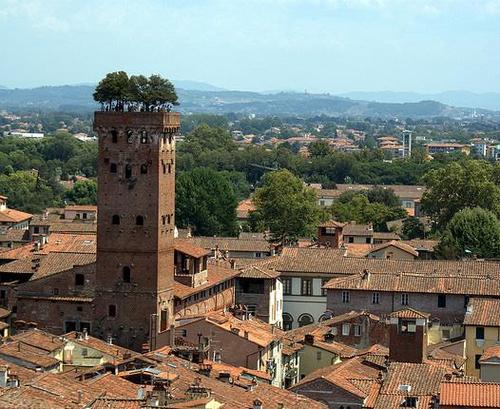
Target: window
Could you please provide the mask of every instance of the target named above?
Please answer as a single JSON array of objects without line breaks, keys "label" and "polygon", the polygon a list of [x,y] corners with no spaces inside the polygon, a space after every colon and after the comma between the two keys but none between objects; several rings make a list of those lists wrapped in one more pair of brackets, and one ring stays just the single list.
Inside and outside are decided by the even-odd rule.
[{"label": "window", "polygon": [[144,225],[144,217],[142,215],[138,215],[137,217],[136,215],[136,225],[137,225],[141,226]]},{"label": "window", "polygon": [[357,324],[354,324],[353,327],[354,332],[354,336],[358,337],[361,336],[361,325]]},{"label": "window", "polygon": [[348,243],[354,243],[354,237],[348,237]]},{"label": "window", "polygon": [[83,307],[81,306],[77,306],[76,310],[78,311],[76,312],[83,312]]},{"label": "window", "polygon": [[112,143],[117,143],[118,141],[118,132],[115,130],[113,130],[111,131]]},{"label": "window", "polygon": [[325,288],[323,288],[329,280],[328,278],[323,278],[322,281],[322,287],[321,292],[322,296],[327,296],[327,289]]},{"label": "window", "polygon": [[291,295],[292,293],[292,279],[290,278],[282,278],[283,292],[284,295]]},{"label": "window", "polygon": [[83,286],[85,283],[85,278],[84,274],[75,274],[75,286]]},{"label": "window", "polygon": [[167,330],[168,328],[168,310],[166,309],[162,309],[160,313],[160,331],[163,332]]},{"label": "window", "polygon": [[484,337],[485,331],[484,327],[476,327],[476,340],[484,340]]},{"label": "window", "polygon": [[116,317],[116,305],[109,305],[108,308],[108,316],[111,317]]},{"label": "window", "polygon": [[446,295],[444,294],[438,294],[438,308],[446,308]]},{"label": "window", "polygon": [[380,293],[376,292],[375,292],[373,293],[372,294],[372,304],[379,304],[380,302]]},{"label": "window", "polygon": [[142,164],[140,170],[141,174],[147,174],[148,172],[148,168],[147,164]]},{"label": "window", "polygon": [[476,354],[475,357],[475,369],[479,370],[481,368],[480,363],[480,359],[482,355],[480,354]]},{"label": "window", "polygon": [[371,238],[370,237],[366,237],[365,240],[366,244],[371,244]]},{"label": "window", "polygon": [[314,321],[313,317],[309,314],[306,313],[299,316],[298,320],[299,326],[300,327],[307,325],[312,324]]},{"label": "window", "polygon": [[82,213],[82,219],[87,219],[88,218],[88,214],[86,213]]},{"label": "window", "polygon": [[349,336],[350,332],[350,324],[348,323],[344,323],[342,326],[342,335],[345,336]]},{"label": "window", "polygon": [[283,313],[283,329],[286,330],[291,330],[292,328],[293,322],[293,318],[290,314],[286,313]]},{"label": "window", "polygon": [[405,397],[403,402],[402,407],[409,408],[417,408],[417,397]]},{"label": "window", "polygon": [[131,270],[129,266],[124,266],[122,269],[122,278],[123,282],[128,283],[132,282],[131,281]]},{"label": "window", "polygon": [[402,293],[401,296],[401,305],[409,305],[409,294],[407,293]]},{"label": "window", "polygon": [[324,235],[334,236],[336,233],[336,228],[330,227],[326,227],[324,230]]},{"label": "window", "polygon": [[134,137],[133,131],[131,130],[127,130],[127,141],[129,144],[133,143]]},{"label": "window", "polygon": [[86,348],[82,348],[81,353],[81,355],[85,357],[88,356],[88,349]]},{"label": "window", "polygon": [[66,333],[75,331],[77,330],[77,326],[75,321],[66,321],[64,325],[65,327],[65,331]]},{"label": "window", "polygon": [[120,223],[120,216],[118,215],[113,215],[112,218],[112,224],[115,225],[119,225]]},{"label": "window", "polygon": [[321,360],[322,356],[321,351],[317,351],[316,355],[316,359],[319,361]]},{"label": "window", "polygon": [[40,230],[41,229],[37,226],[35,227],[34,228],[34,234],[39,234]]},{"label": "window", "polygon": [[255,258],[261,258],[262,257],[262,253],[260,252],[256,252],[255,254]]},{"label": "window", "polygon": [[142,132],[141,130],[141,135],[140,140],[141,144],[146,144],[147,142],[147,133],[144,129]]},{"label": "window", "polygon": [[401,321],[400,322],[400,333],[415,333],[416,331],[416,321],[414,320],[403,320]]},{"label": "window", "polygon": [[110,166],[110,173],[117,173],[117,167],[116,163],[111,163]]},{"label": "window", "polygon": [[132,166],[129,164],[128,163],[125,167],[125,176],[128,180],[129,179],[132,177]]},{"label": "window", "polygon": [[311,296],[312,294],[312,279],[308,278],[306,279],[302,278],[304,279],[301,279],[301,295],[306,296]]},{"label": "window", "polygon": [[342,291],[342,303],[350,303],[350,292],[348,291]]}]

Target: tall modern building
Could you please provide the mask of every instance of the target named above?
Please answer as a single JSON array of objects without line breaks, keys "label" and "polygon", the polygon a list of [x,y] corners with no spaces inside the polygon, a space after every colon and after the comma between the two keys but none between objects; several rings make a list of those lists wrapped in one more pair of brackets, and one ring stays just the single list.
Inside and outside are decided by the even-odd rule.
[{"label": "tall modern building", "polygon": [[95,307],[92,333],[102,338],[110,338],[118,344],[137,350],[144,347],[153,348],[168,342],[168,331],[173,321],[175,177],[175,145],[174,136],[180,129],[180,114],[168,112],[95,112],[94,128],[99,137],[98,174],[99,185],[98,196],[98,226]]}]

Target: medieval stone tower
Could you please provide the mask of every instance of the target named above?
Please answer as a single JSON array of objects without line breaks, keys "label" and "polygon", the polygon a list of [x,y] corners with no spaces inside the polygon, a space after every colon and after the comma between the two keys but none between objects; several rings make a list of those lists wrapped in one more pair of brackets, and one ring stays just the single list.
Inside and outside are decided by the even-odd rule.
[{"label": "medieval stone tower", "polygon": [[96,288],[93,333],[103,339],[111,338],[117,344],[137,350],[145,347],[154,348],[168,343],[166,333],[173,322],[174,245],[175,177],[175,150],[174,135],[180,129],[180,117],[179,113],[155,112],[110,112],[95,112],[94,128],[99,137],[98,174],[98,218]]}]

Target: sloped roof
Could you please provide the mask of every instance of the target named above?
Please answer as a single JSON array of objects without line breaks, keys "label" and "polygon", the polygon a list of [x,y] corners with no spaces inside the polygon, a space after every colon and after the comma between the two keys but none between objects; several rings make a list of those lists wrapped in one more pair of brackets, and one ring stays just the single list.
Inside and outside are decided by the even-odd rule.
[{"label": "sloped roof", "polygon": [[444,406],[457,407],[486,408],[496,408],[500,407],[500,383],[462,382],[442,382],[440,389],[440,405]]},{"label": "sloped roof", "polygon": [[495,359],[500,359],[500,345],[496,345],[488,348],[484,350],[484,352],[480,359],[481,362],[484,362],[494,358]]},{"label": "sloped roof", "polygon": [[3,223],[19,223],[29,219],[34,215],[13,209],[8,208],[0,212],[0,222]]},{"label": "sloped roof", "polygon": [[[484,298],[479,297],[470,299],[467,311],[465,315],[464,324],[467,325],[494,326],[500,326],[500,299],[492,298]],[[478,295],[489,295],[491,292],[486,292]],[[500,293],[492,294],[498,296]]]},{"label": "sloped roof", "polygon": [[274,279],[278,277],[279,273],[274,270],[268,269],[262,266],[255,265],[241,268],[240,269],[240,273],[239,277],[242,278],[268,279]]},{"label": "sloped roof", "polygon": [[371,365],[366,364],[363,357],[355,357],[339,363],[316,370],[305,377],[291,389],[293,390],[298,389],[299,393],[302,386],[319,379],[322,379],[339,387],[360,398],[367,398],[371,383],[377,379],[382,368],[378,369]]},{"label": "sloped roof", "polygon": [[202,247],[197,246],[190,242],[186,239],[175,239],[174,242],[174,247],[176,251],[180,252],[192,257],[196,258],[200,258],[209,254],[211,252]]},{"label": "sloped roof", "polygon": [[350,276],[333,278],[322,287],[327,289],[368,291],[422,293],[430,293],[476,295],[490,295],[497,296],[500,292],[500,282],[496,273],[489,276],[478,274],[474,275],[438,273],[431,274],[419,273],[398,273],[400,274],[388,273],[371,272],[368,274],[355,274]]},{"label": "sloped roof", "polygon": [[399,249],[415,257],[418,257],[418,252],[410,245],[401,242],[396,240],[391,240],[391,241],[379,244],[380,245],[376,245],[367,253],[369,254],[385,249],[389,247],[394,247]]},{"label": "sloped roof", "polygon": [[410,308],[406,308],[393,312],[389,315],[389,317],[398,318],[419,319],[428,319],[430,315],[430,314],[418,311],[414,309]]}]

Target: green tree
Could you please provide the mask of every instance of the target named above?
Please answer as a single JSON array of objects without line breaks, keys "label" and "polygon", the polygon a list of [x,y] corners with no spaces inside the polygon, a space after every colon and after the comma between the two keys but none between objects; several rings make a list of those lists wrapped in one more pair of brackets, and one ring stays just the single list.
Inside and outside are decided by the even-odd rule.
[{"label": "green tree", "polygon": [[142,75],[131,76],[128,85],[128,100],[133,103],[142,103],[144,111],[149,111],[155,108],[165,108],[169,109],[171,105],[178,105],[178,98],[173,84],[167,79],[163,78],[159,75],[152,75],[148,78]]},{"label": "green tree", "polygon": [[254,195],[254,202],[256,209],[253,215],[255,225],[260,230],[269,229],[272,235],[271,240],[280,243],[287,243],[296,241],[300,237],[306,237],[314,235],[318,224],[326,216],[317,203],[316,193],[311,189],[306,187],[302,181],[287,170],[283,170],[267,173],[264,177],[262,188],[257,189]]},{"label": "green tree", "polygon": [[74,183],[73,187],[68,191],[67,195],[67,199],[71,202],[75,204],[82,205],[92,205],[97,204],[97,182],[94,180],[81,180]]},{"label": "green tree", "polygon": [[395,194],[393,189],[390,188],[390,186],[386,187],[376,186],[366,192],[368,200],[372,203],[380,203],[386,206],[391,207],[400,207],[400,201],[399,197]]},{"label": "green tree", "polygon": [[437,251],[442,257],[449,258],[457,258],[467,256],[475,256],[483,258],[495,258],[500,257],[500,222],[493,212],[478,207],[471,209],[463,209],[457,212],[450,221],[440,242]]},{"label": "green tree", "polygon": [[127,73],[123,71],[108,73],[98,84],[93,95],[95,101],[107,106],[111,110],[114,106],[114,104],[123,104],[129,99],[130,91],[130,81]]},{"label": "green tree", "polygon": [[468,160],[460,162],[452,162],[439,169],[433,170],[426,174],[424,179],[427,189],[422,198],[422,208],[424,212],[437,222],[439,227],[443,228],[451,220],[455,213],[466,208],[480,207],[493,211],[496,215],[500,215],[500,186],[494,181],[494,167],[485,161]]},{"label": "green tree", "polygon": [[402,228],[402,234],[405,239],[409,240],[419,238],[425,238],[425,227],[418,217],[408,217],[403,221]]},{"label": "green tree", "polygon": [[176,183],[176,222],[179,227],[193,227],[196,234],[208,236],[219,235],[235,235],[237,231],[236,216],[237,198],[230,183],[225,175],[208,168],[197,168],[191,171],[179,174]]},{"label": "green tree", "polygon": [[313,142],[308,146],[308,150],[312,158],[328,156],[327,155],[331,152],[331,149],[327,141],[321,140]]},{"label": "green tree", "polygon": [[225,129],[217,127],[213,127],[203,124],[194,129],[192,132],[187,135],[183,144],[179,147],[180,151],[186,151],[198,155],[205,151],[213,152],[219,150],[234,150],[236,146],[235,146],[234,142],[229,134]]}]

